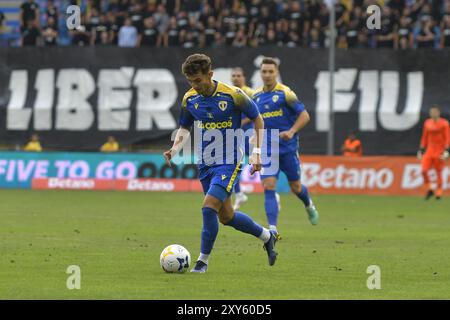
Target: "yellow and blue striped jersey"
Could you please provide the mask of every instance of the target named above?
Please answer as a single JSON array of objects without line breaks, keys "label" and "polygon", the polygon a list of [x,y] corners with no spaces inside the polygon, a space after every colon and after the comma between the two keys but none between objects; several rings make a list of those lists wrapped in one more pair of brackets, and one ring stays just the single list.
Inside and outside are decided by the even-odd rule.
[{"label": "yellow and blue striped jersey", "polygon": [[[179,123],[181,127],[190,128],[196,122],[195,126],[200,132],[202,137],[198,152],[199,160],[201,164],[211,166],[223,164],[236,164],[242,157],[242,152],[239,151],[242,143],[241,139],[227,139],[227,129],[233,130],[240,129],[242,114],[251,119],[255,119],[259,115],[258,108],[255,103],[240,89],[236,87],[228,85],[218,81],[214,81],[216,88],[214,92],[211,96],[204,96],[198,93],[192,88],[183,97],[182,105]],[[215,142],[217,145],[210,145]]]},{"label": "yellow and blue striped jersey", "polygon": [[[257,105],[260,113],[264,120],[265,127],[267,130],[267,140],[266,144],[269,151],[271,150],[271,146],[269,137],[272,135],[270,130],[277,129],[281,132],[288,130],[292,127],[301,112],[305,110],[304,105],[298,99],[295,93],[287,86],[280,83],[277,83],[272,91],[265,92],[262,87],[254,91],[253,98]],[[279,144],[279,153],[281,154],[298,151],[298,133],[291,140],[287,141],[280,139]]]}]

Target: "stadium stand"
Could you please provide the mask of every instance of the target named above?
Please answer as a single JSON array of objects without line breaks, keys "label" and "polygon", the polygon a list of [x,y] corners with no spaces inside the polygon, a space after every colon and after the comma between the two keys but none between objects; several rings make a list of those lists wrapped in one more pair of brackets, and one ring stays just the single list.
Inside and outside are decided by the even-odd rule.
[{"label": "stadium stand", "polygon": [[[232,46],[238,47],[277,46],[322,48],[327,46],[329,9],[327,5],[332,1],[306,0],[184,0],[37,0],[33,1],[39,5],[40,19],[39,33],[41,41],[30,41],[39,45],[115,45],[124,43],[128,46],[156,46],[209,47]],[[338,31],[337,44],[339,48],[367,47],[372,48],[390,48],[399,49],[432,47],[437,48],[450,47],[450,0],[342,0],[336,3],[336,24]],[[3,0],[0,5],[0,9],[6,16],[2,45],[15,46],[20,45],[19,39],[25,28],[21,30],[19,18],[21,5],[32,0]],[[69,32],[65,26],[65,8],[71,4],[79,5],[82,13],[82,27],[77,30]],[[366,7],[372,4],[382,5],[381,30],[372,31],[366,28]],[[123,27],[128,17],[131,26]],[[56,17],[55,23],[48,21]]]},{"label": "stadium stand", "polygon": [[11,45],[20,38],[19,27],[20,29],[20,24],[19,19],[21,0],[2,0],[0,3],[0,44],[3,46]]}]

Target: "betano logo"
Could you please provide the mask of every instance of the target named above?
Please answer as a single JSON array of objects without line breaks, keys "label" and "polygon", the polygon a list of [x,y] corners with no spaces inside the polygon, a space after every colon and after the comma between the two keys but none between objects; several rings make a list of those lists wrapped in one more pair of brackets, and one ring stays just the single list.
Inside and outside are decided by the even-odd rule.
[{"label": "betano logo", "polygon": [[95,187],[95,180],[93,179],[68,179],[50,178],[48,181],[48,188],[51,189],[94,189]]},{"label": "betano logo", "polygon": [[327,189],[331,188],[348,189],[386,189],[390,187],[394,180],[394,174],[390,168],[383,168],[378,170],[373,168],[348,168],[343,165],[339,165],[335,168],[323,168],[319,163],[309,163],[303,165],[304,182],[308,187],[313,186],[318,186]]},{"label": "betano logo", "polygon": [[[389,164],[385,167],[381,166],[376,168],[369,165],[366,167],[351,167],[351,165],[340,164],[336,166],[311,161],[302,164],[303,181],[307,187],[316,187],[323,190],[338,191],[343,191],[348,190],[369,192],[367,191],[400,192],[404,192],[418,190],[423,186],[423,178],[421,172],[421,165],[410,163],[398,168]],[[445,167],[442,173],[443,185],[444,190],[450,189],[450,167]],[[432,172],[429,179],[435,184],[436,178],[436,173]]]},{"label": "betano logo", "polygon": [[175,188],[175,183],[172,181],[161,181],[141,180],[132,179],[128,181],[127,185],[126,190],[131,191],[173,191]]}]

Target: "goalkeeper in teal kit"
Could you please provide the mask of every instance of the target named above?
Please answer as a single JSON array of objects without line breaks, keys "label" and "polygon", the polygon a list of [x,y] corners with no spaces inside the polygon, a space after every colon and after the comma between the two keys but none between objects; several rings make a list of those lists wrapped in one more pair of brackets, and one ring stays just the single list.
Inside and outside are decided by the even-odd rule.
[{"label": "goalkeeper in teal kit", "polygon": [[242,232],[250,234],[262,240],[268,256],[269,265],[274,265],[277,254],[274,250],[276,240],[276,233],[265,228],[254,222],[252,218],[242,212],[234,211],[230,196],[241,172],[241,162],[243,154],[239,139],[228,139],[228,134],[232,131],[240,130],[242,113],[254,123],[256,143],[251,156],[252,172],[261,170],[261,148],[264,123],[256,105],[241,89],[212,80],[211,59],[203,54],[193,54],[186,59],[182,66],[182,71],[192,88],[184,95],[179,122],[180,126],[171,149],[163,153],[168,163],[188,139],[191,126],[200,131],[202,137],[200,145],[199,162],[199,177],[205,196],[202,207],[203,221],[201,236],[201,252],[191,272],[203,273],[207,270],[209,259],[219,228],[219,221],[226,226],[230,226]]},{"label": "goalkeeper in teal kit", "polygon": [[[266,214],[270,230],[276,232],[279,239],[277,227],[279,210],[275,190],[280,170],[286,174],[291,190],[303,203],[311,224],[316,226],[319,217],[318,213],[309,195],[307,187],[301,184],[300,175],[300,166],[298,150],[298,133],[309,121],[309,115],[304,106],[289,87],[277,82],[278,72],[278,64],[273,58],[263,58],[260,70],[264,86],[254,92],[253,97],[264,120],[265,128],[267,132],[267,151],[262,153],[267,155],[271,158],[278,157],[278,166],[274,171],[264,158],[260,177],[264,187]],[[275,139],[272,131],[276,131]]]}]

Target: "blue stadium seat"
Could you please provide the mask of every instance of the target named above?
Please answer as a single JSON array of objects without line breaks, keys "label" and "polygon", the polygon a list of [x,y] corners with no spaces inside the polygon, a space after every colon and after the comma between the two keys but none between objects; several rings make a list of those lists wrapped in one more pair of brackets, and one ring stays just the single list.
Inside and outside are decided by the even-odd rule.
[{"label": "blue stadium seat", "polygon": [[0,11],[5,15],[6,19],[4,23],[3,29],[1,30],[0,45],[16,45],[20,36],[20,26],[19,19],[21,0],[2,0],[0,3]]}]

